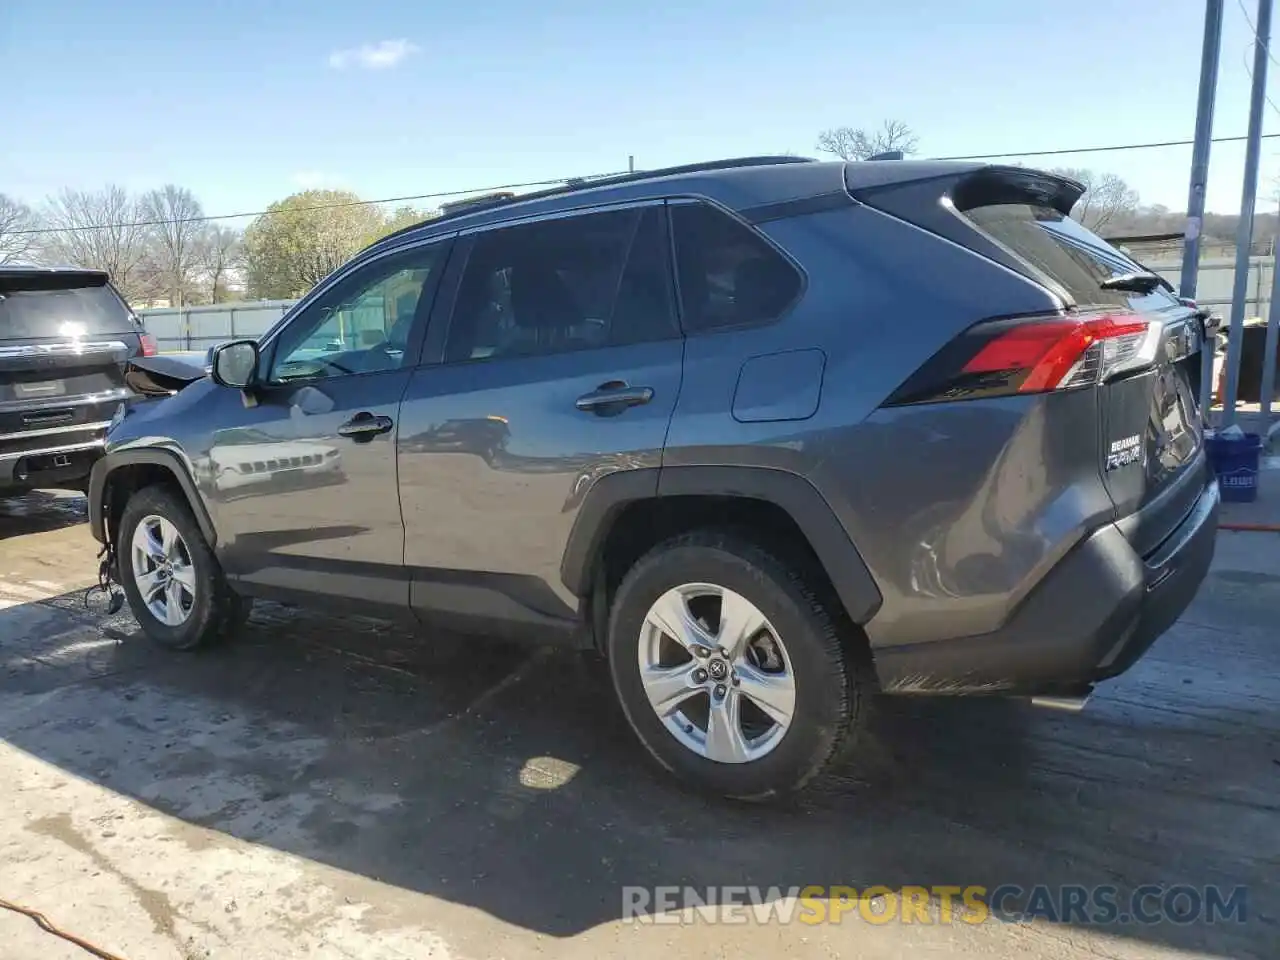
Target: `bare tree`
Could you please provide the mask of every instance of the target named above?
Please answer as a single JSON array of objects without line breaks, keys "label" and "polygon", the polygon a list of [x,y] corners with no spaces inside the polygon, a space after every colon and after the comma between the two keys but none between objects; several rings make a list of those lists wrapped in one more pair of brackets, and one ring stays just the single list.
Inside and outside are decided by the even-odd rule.
[{"label": "bare tree", "polygon": [[25,262],[35,253],[35,236],[28,232],[36,228],[36,219],[30,207],[12,198],[0,193],[0,264],[16,262]]},{"label": "bare tree", "polygon": [[147,254],[148,229],[139,222],[144,219],[139,202],[120,186],[110,185],[96,191],[90,192],[67,189],[46,201],[43,213],[44,224],[54,232],[47,234],[41,245],[43,258],[48,261],[106,271],[122,294],[132,302],[140,293],[140,268]]},{"label": "bare tree", "polygon": [[1119,176],[1111,173],[1098,173],[1084,168],[1058,168],[1051,172],[1076,180],[1085,187],[1085,191],[1072,209],[1071,216],[1090,230],[1098,231],[1110,224],[1131,217],[1137,212],[1140,198],[1138,192]]},{"label": "bare tree", "polygon": [[233,276],[243,271],[242,233],[233,227],[216,225],[210,225],[203,232],[198,241],[198,260],[208,288],[210,302],[218,303],[228,299],[228,285]]},{"label": "bare tree", "polygon": [[139,305],[155,306],[158,300],[176,305],[170,281],[170,274],[155,238],[148,232],[144,239],[144,248],[142,256],[136,268],[132,271],[130,283],[132,295]]},{"label": "bare tree", "polygon": [[870,132],[863,128],[839,127],[824,130],[818,135],[817,149],[832,154],[846,160],[863,160],[881,153],[900,150],[906,156],[915,154],[918,146],[918,138],[907,124],[894,120],[885,120],[879,129]]},{"label": "bare tree", "polygon": [[171,305],[182,306],[195,280],[195,273],[199,265],[199,241],[205,227],[202,206],[190,190],[170,184],[149,192],[140,201],[144,219],[151,222],[149,229],[156,272],[166,291]]}]

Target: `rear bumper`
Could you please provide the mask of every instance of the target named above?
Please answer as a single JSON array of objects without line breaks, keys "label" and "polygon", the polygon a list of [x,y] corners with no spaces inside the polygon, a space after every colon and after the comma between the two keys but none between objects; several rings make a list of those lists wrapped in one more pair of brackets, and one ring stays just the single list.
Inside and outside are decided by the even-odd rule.
[{"label": "rear bumper", "polygon": [[94,424],[89,430],[81,429],[69,434],[33,438],[16,449],[6,449],[5,444],[0,444],[0,489],[33,489],[80,482],[87,479],[95,462],[102,457],[105,445],[106,424]]},{"label": "rear bumper", "polygon": [[1210,480],[1180,525],[1145,557],[1138,554],[1117,525],[1108,523],[1075,547],[1023,602],[1005,626],[989,634],[878,648],[873,653],[882,690],[891,693],[941,694],[945,693],[1070,694],[1126,671],[1173,624],[1191,602],[1212,561],[1218,523],[1219,493],[1216,481]]}]

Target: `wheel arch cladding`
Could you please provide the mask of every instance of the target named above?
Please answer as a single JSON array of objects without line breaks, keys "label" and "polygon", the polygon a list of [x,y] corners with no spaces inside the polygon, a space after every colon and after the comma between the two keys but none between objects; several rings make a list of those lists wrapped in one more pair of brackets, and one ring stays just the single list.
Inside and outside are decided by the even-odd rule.
[{"label": "wheel arch cladding", "polygon": [[586,596],[591,590],[595,566],[612,527],[627,507],[640,501],[702,496],[762,502],[783,511],[794,522],[823,567],[849,618],[862,625],[876,614],[883,600],[868,568],[831,507],[813,484],[798,474],[771,468],[735,466],[682,466],[623,471],[603,477],[588,490],[569,536],[561,566],[562,582],[578,596]]},{"label": "wheel arch cladding", "polygon": [[178,489],[187,502],[210,549],[217,545],[216,529],[192,478],[177,453],[156,448],[116,451],[106,455],[94,468],[91,475],[89,495],[91,532],[97,541],[105,543],[110,531],[107,520],[117,521],[124,504],[111,492],[123,489],[132,491],[156,482],[170,483]]}]

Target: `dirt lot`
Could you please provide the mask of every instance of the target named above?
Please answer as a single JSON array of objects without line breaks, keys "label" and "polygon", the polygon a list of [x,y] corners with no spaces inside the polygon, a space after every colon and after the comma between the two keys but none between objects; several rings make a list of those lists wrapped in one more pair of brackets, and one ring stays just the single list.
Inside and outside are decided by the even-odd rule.
[{"label": "dirt lot", "polygon": [[[420,638],[369,620],[342,620],[262,605],[237,643],[202,656],[165,655],[144,643],[127,613],[105,620],[84,610],[81,589],[93,580],[94,554],[80,499],[37,494],[0,505],[0,897],[43,911],[53,922],[129,959],[185,957],[781,957],[1280,957],[1280,536],[1222,533],[1214,572],[1187,615],[1128,676],[1105,687],[1080,716],[1052,713],[1011,702],[881,702],[866,760],[785,809],[744,808],[692,799],[653,770],[629,737],[600,667],[576,654],[482,645],[450,667],[434,665]],[[852,912],[842,923],[638,924],[623,919],[623,885],[812,885],[1022,885],[1115,885],[1123,899],[1141,884],[1248,887],[1245,921],[1140,924],[940,923],[871,923]],[[17,914],[0,911],[0,954],[16,960],[87,956]]]}]

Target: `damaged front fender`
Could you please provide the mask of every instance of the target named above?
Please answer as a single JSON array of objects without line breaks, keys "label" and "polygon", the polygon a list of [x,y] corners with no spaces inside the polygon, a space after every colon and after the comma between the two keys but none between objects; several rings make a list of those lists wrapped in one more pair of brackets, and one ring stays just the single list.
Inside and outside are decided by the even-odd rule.
[{"label": "damaged front fender", "polygon": [[125,372],[125,380],[128,386],[143,398],[162,398],[171,396],[188,386],[208,376],[208,366],[194,359],[181,358],[173,356],[158,355],[150,357],[137,357],[129,360]]}]

